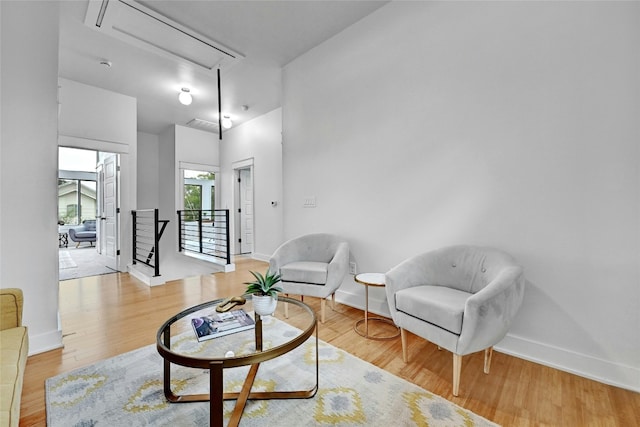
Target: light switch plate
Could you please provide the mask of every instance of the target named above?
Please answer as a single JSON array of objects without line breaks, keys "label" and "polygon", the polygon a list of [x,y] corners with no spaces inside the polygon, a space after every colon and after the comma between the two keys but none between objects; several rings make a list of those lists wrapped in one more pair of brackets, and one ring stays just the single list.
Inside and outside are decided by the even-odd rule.
[{"label": "light switch plate", "polygon": [[309,196],[304,198],[303,207],[308,208],[315,208],[316,206],[316,197],[314,196]]}]

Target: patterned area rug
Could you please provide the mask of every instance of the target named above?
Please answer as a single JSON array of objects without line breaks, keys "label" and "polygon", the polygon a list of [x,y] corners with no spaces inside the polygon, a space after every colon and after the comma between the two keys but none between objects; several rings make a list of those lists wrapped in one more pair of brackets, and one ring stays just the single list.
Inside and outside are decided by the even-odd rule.
[{"label": "patterned area rug", "polygon": [[[320,383],[316,396],[310,399],[249,401],[240,422],[241,426],[419,426],[495,426],[496,424],[324,342],[319,341]],[[209,424],[209,406],[208,402],[170,404],[165,399],[162,390],[162,359],[157,352],[154,344],[95,364],[75,371],[47,379],[46,384],[47,425],[51,427],[126,426],[200,426]],[[312,338],[297,349],[281,357],[261,364],[253,389],[263,391],[305,389],[312,388],[315,382],[315,338]],[[173,389],[179,393],[208,393],[208,371],[172,366]],[[174,339],[173,347],[183,345],[196,354],[210,345],[215,345],[215,339],[198,343],[191,331]],[[224,370],[225,391],[239,391],[248,367]],[[294,327],[270,317],[263,326],[277,328],[279,333],[290,334]],[[226,401],[225,408],[225,425],[236,401]]]}]

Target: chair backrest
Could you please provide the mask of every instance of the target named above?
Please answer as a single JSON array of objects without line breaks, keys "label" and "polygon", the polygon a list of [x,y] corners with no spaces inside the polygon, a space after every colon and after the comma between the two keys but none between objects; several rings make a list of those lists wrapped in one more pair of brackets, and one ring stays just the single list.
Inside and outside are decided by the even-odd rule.
[{"label": "chair backrest", "polygon": [[334,235],[325,233],[316,233],[300,236],[292,239],[282,244],[287,246],[287,251],[295,251],[297,260],[323,262],[330,262],[334,256],[340,243],[345,240]]},{"label": "chair backrest", "polygon": [[442,248],[431,252],[424,258],[428,263],[427,267],[430,271],[429,277],[435,282],[429,284],[444,286],[471,293],[475,293],[479,291],[496,278],[496,277],[504,268],[518,265],[514,258],[508,254],[494,248],[474,246],[461,245]]}]

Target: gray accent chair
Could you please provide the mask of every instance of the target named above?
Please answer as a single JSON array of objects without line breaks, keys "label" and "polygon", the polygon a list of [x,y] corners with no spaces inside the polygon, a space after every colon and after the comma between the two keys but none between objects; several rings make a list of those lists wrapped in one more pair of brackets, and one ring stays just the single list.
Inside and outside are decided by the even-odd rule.
[{"label": "gray accent chair", "polygon": [[386,291],[390,312],[394,321],[401,329],[403,360],[408,363],[407,330],[453,353],[453,395],[458,397],[462,356],[485,349],[484,373],[489,373],[493,346],[505,336],[523,300],[525,284],[523,270],[510,255],[493,248],[472,246],[451,246],[418,255],[404,261],[386,273]]},{"label": "gray accent chair", "polygon": [[81,242],[89,242],[92,247],[96,239],[96,220],[86,220],[82,222],[82,226],[71,228],[69,229],[68,233],[71,240],[77,243],[76,246],[78,248]]},{"label": "gray accent chair", "polygon": [[281,286],[285,294],[291,294],[321,298],[321,323],[325,323],[325,312],[326,298],[332,295],[332,307],[335,308],[335,292],[341,284],[348,271],[349,255],[349,247],[347,242],[336,236],[324,233],[317,233],[300,236],[287,241],[277,248],[270,259],[269,272],[281,274]]}]

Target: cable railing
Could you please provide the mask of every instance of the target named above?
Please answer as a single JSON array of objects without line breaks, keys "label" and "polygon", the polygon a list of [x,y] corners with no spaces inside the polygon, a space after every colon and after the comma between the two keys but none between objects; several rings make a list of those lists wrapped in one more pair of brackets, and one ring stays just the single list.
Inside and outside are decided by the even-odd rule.
[{"label": "cable railing", "polygon": [[231,263],[230,245],[229,238],[229,209],[222,210],[181,210],[177,211],[178,219],[178,237],[179,251],[190,252],[222,260],[227,264]]},{"label": "cable railing", "polygon": [[158,215],[158,209],[146,209],[142,210],[132,210],[133,224],[133,253],[132,260],[133,264],[141,263],[154,269],[154,277],[160,276],[159,242],[166,227],[169,220],[159,220]]}]

